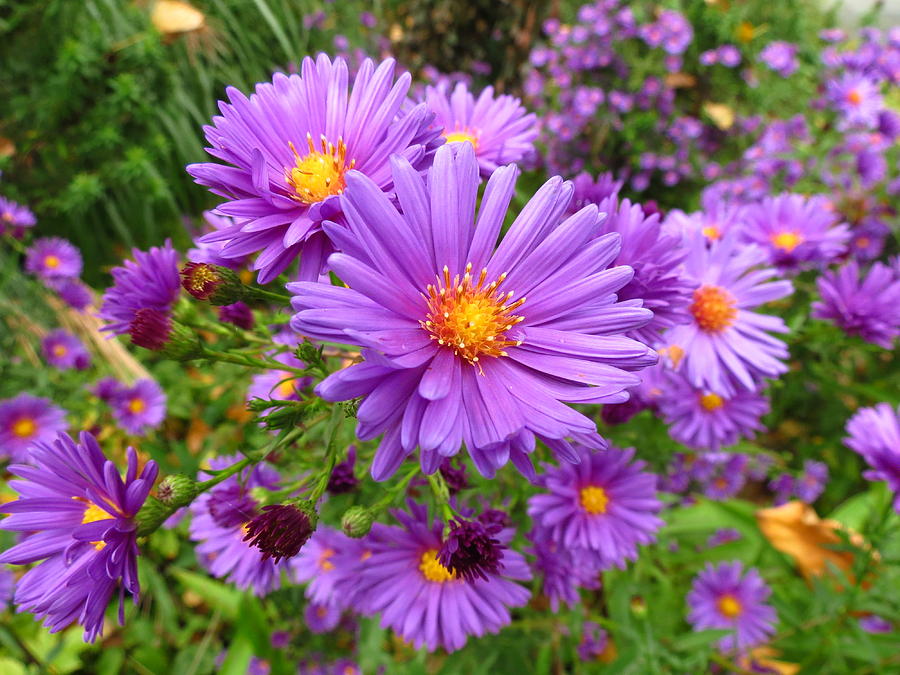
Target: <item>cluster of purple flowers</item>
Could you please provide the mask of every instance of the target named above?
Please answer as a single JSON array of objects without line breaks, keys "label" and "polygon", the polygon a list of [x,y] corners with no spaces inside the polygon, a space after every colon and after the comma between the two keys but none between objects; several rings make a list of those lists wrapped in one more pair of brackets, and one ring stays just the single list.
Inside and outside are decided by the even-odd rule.
[{"label": "cluster of purple flowers", "polygon": [[131,387],[108,376],[95,383],[92,392],[109,406],[115,421],[128,433],[141,436],[160,426],[165,418],[167,396],[158,383],[150,379],[138,379]]}]

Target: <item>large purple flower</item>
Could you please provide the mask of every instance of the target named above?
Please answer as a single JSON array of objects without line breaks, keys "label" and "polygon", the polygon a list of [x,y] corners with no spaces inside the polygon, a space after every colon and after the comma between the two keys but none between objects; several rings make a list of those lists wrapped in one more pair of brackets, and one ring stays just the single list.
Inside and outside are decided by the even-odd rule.
[{"label": "large purple flower", "polygon": [[178,267],[178,254],[172,247],[171,242],[167,240],[163,247],[153,247],[145,252],[133,249],[134,260],[125,260],[122,266],[115,267],[111,272],[115,284],[104,293],[102,305],[98,313],[99,317],[110,323],[102,329],[118,335],[128,333],[138,311],[142,309],[153,309],[167,315],[176,299],[180,290],[181,284]]},{"label": "large purple flower", "polygon": [[848,446],[863,457],[872,469],[863,474],[870,481],[885,481],[890,489],[895,493],[894,508],[900,514],[900,410],[896,410],[886,402],[873,407],[860,409],[848,422],[847,429],[849,436],[845,441]]},{"label": "large purple flower", "polygon": [[28,449],[34,442],[49,442],[60,432],[66,430],[67,425],[64,411],[53,404],[50,400],[33,396],[26,393],[22,393],[13,398],[0,401],[0,457],[8,457],[17,462],[28,462]]},{"label": "large purple flower", "polygon": [[831,320],[848,334],[858,336],[867,341],[890,350],[900,332],[900,279],[892,268],[879,262],[874,263],[866,274],[861,277],[858,262],[851,260],[839,268],[826,272],[817,279],[817,285],[821,300],[812,304],[812,316],[819,319]]},{"label": "large purple flower", "polygon": [[550,468],[540,480],[548,492],[535,495],[528,500],[528,513],[561,549],[570,551],[583,550],[594,553],[597,569],[624,568],[626,560],[635,560],[638,554],[637,546],[653,543],[656,531],[664,524],[657,516],[662,506],[656,497],[656,475],[643,471],[643,461],[632,462],[635,449],[611,449],[597,452],[578,446],[579,464],[562,464],[556,468]]},{"label": "large purple flower", "polygon": [[689,308],[693,320],[690,324],[677,326],[666,333],[665,339],[668,345],[676,345],[685,352],[680,366],[693,386],[708,389],[716,394],[729,396],[740,389],[755,390],[764,377],[776,377],[788,369],[783,361],[789,354],[784,342],[771,336],[769,332],[787,332],[787,327],[781,318],[751,311],[761,304],[785,297],[792,292],[791,282],[784,280],[773,280],[777,273],[773,268],[757,268],[766,258],[766,252],[753,245],[739,244],[735,236],[728,235],[709,246],[701,237],[693,237],[687,242],[689,253],[685,263],[686,273],[701,283],[694,292],[693,301]]},{"label": "large purple flower", "polygon": [[767,398],[759,392],[747,390],[735,392],[732,396],[724,396],[702,388],[695,387],[681,374],[669,372],[662,396],[658,400],[658,406],[663,417],[670,426],[669,432],[675,440],[695,449],[714,450],[733,444],[742,437],[753,438],[754,432],[764,429],[759,419],[770,410]]},{"label": "large purple flower", "polygon": [[83,263],[81,254],[77,247],[66,240],[58,237],[36,239],[26,253],[25,267],[28,272],[45,280],[77,277],[81,274]]},{"label": "large purple flower", "polygon": [[[250,493],[254,488],[277,489],[279,477],[276,471],[267,465],[260,464],[250,469],[245,469],[240,476],[231,476],[210,491],[199,496],[189,507],[192,517],[189,530],[191,539],[198,542],[196,553],[202,565],[214,576],[224,578],[241,589],[251,589],[257,596],[264,596],[281,585],[282,571],[287,570],[290,561],[282,560],[276,563],[244,540],[245,526],[259,514],[259,504]],[[232,455],[213,458],[209,463],[211,469],[220,471],[234,464],[239,459]]]},{"label": "large purple flower", "polygon": [[447,143],[468,142],[473,145],[481,172],[487,176],[502,165],[518,162],[534,149],[534,141],[538,134],[537,117],[533,114],[528,114],[518,98],[508,95],[494,96],[493,87],[486,87],[476,99],[463,82],[459,82],[449,96],[445,86],[426,87],[425,102],[435,114],[435,124],[442,128]]},{"label": "large purple flower", "polygon": [[[411,514],[400,511],[393,512],[403,527],[375,524],[366,540],[366,547],[371,554],[357,573],[358,592],[356,607],[365,614],[381,613],[381,625],[394,631],[417,648],[425,645],[430,652],[442,647],[449,652],[462,648],[470,635],[480,636],[497,632],[511,621],[509,608],[524,606],[531,593],[517,582],[529,580],[531,576],[523,555],[507,548],[502,549],[499,572],[487,572],[486,579],[475,577],[467,580],[450,571],[439,562],[438,554],[443,542],[441,520],[428,521],[426,506],[410,503]],[[512,536],[512,529],[497,535],[505,545]]]},{"label": "large purple flower", "polygon": [[13,465],[10,470],[22,479],[9,483],[20,493],[20,500],[0,506],[0,511],[12,514],[0,522],[2,529],[28,533],[22,541],[0,555],[0,563],[25,564],[44,561],[24,575],[17,584],[15,599],[20,611],[28,611],[43,619],[53,633],[77,620],[85,629],[84,640],[91,642],[102,632],[105,609],[119,588],[119,623],[123,622],[125,590],[137,601],[140,588],[137,572],[136,515],[146,499],[157,475],[156,463],[149,461],[138,475],[137,453],[128,447],[128,470],[123,480],[114,464],[105,458],[93,435],[81,432],[78,443],[64,433],[51,443],[38,443],[30,449],[33,465]]},{"label": "large purple flower", "polygon": [[400,115],[411,80],[407,72],[394,81],[394,62],[391,58],[376,66],[370,59],[363,62],[348,94],[348,66],[340,57],[332,63],[324,53],[315,59],[304,58],[299,75],[276,74],[271,83],[260,83],[249,98],[234,88],[226,89],[230,103],[220,102],[221,116],[213,117],[213,125],[205,127],[209,154],[224,163],[191,164],[186,168],[196,181],[229,200],[218,207],[217,212],[234,218],[235,224],[200,238],[200,242],[226,242],[217,255],[226,258],[242,258],[253,252],[261,252],[253,265],[262,284],[275,278],[303,252],[303,279],[316,279],[326,257],[333,249],[321,228],[321,220],[335,217],[340,211],[339,195],[347,188],[346,173],[353,168],[370,178],[382,190],[392,190],[388,158],[396,153],[422,169],[441,129],[430,127],[433,116],[424,103]]},{"label": "large purple flower", "polygon": [[773,197],[769,197],[747,206],[743,212],[744,226],[741,231],[745,240],[759,245],[769,253],[769,262],[784,272],[823,266],[831,262],[845,252],[851,235],[847,225],[840,222],[826,198],[820,196],[808,198],[798,194],[783,194]]},{"label": "large purple flower", "polygon": [[677,236],[662,233],[658,214],[647,216],[640,205],[631,203],[627,199],[619,203],[615,195],[599,204],[599,211],[608,215],[601,227],[602,233],[617,232],[621,235],[622,246],[614,265],[630,265],[634,271],[634,278],[617,292],[618,301],[642,301],[642,306],[653,311],[653,319],[646,325],[630,332],[629,336],[641,342],[652,345],[656,343],[661,332],[676,325],[689,323],[691,319],[688,309],[696,283],[685,277],[680,268],[687,253]]},{"label": "large purple flower", "polygon": [[567,437],[602,447],[594,421],[562,403],[623,402],[640,378],[626,370],[648,366],[657,360],[653,350],[621,335],[648,322],[652,313],[631,303],[617,303],[613,294],[634,276],[630,267],[607,268],[619,251],[619,234],[599,236],[599,218],[593,205],[562,221],[572,193],[571,185],[556,177],[547,182],[523,209],[496,250],[495,246],[514,187],[516,167],[499,168],[489,180],[475,221],[478,169],[471,144],[455,144],[439,149],[427,183],[403,158],[393,160],[394,180],[403,216],[371,180],[355,172],[346,177],[353,189],[341,197],[348,227],[324,225],[331,236],[340,237],[343,253],[332,255],[328,263],[350,288],[310,283],[288,284],[296,314],[290,323],[296,331],[319,339],[363,346],[364,361],[329,376],[316,390],[326,401],[365,397],[358,410],[358,436],[365,441],[385,432],[371,469],[376,480],[387,479],[418,445],[423,470],[431,474],[464,443],[480,472],[489,476],[509,459],[528,472],[535,434],[549,441],[557,452],[573,455]]},{"label": "large purple flower", "polygon": [[765,642],[774,632],[774,624],[777,618],[774,609],[766,603],[771,591],[755,569],[751,568],[744,574],[741,562],[722,563],[714,567],[710,562],[695,578],[687,600],[690,609],[688,619],[696,630],[719,629],[734,629],[735,633],[724,637],[718,643],[722,649],[746,652],[749,648]]}]

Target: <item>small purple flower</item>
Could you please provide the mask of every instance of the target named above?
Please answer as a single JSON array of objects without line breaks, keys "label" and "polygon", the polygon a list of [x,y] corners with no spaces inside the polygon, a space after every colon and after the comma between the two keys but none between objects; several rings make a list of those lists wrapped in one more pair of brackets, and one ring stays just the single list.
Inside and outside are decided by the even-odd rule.
[{"label": "small purple flower", "polygon": [[596,556],[581,549],[569,550],[553,540],[545,528],[537,528],[527,535],[534,545],[527,552],[535,556],[534,569],[543,580],[542,589],[544,595],[548,598],[552,610],[555,614],[563,603],[572,608],[580,602],[580,588],[595,589],[600,588],[600,571]]},{"label": "small purple flower", "polygon": [[81,274],[83,263],[80,251],[67,240],[57,237],[37,238],[26,253],[25,269],[30,273],[45,280],[77,277]]},{"label": "small purple flower", "polygon": [[786,473],[780,474],[770,481],[768,487],[774,493],[773,504],[779,506],[788,502],[795,492],[796,482],[794,477]]},{"label": "small purple flower", "polygon": [[64,411],[56,406],[49,399],[34,397],[24,392],[13,398],[0,401],[0,457],[7,457],[16,462],[29,462],[28,450],[33,443],[40,442],[47,443],[56,437],[58,433],[66,430],[67,426]]},{"label": "small purple flower", "polygon": [[859,625],[861,629],[870,634],[882,634],[891,633],[894,629],[893,624],[884,618],[874,614],[870,614],[859,619]]},{"label": "small purple flower", "polygon": [[868,129],[877,128],[879,121],[879,115],[885,106],[878,85],[867,76],[861,74],[847,73],[842,78],[828,81],[826,88],[826,93],[828,100],[834,108],[841,116],[839,123],[841,128],[856,127]]},{"label": "small purple flower", "polygon": [[[294,401],[301,400],[303,391],[312,381],[312,377],[302,377],[291,371],[268,370],[264,372],[253,376],[247,395],[248,401],[258,398],[265,400],[289,400]],[[274,355],[273,359],[287,366],[303,369],[306,365],[291,353],[285,352]]]},{"label": "small purple flower", "polygon": [[687,597],[689,608],[688,620],[696,630],[719,629],[733,629],[735,634],[724,637],[718,644],[722,650],[736,650],[743,654],[750,648],[766,641],[774,632],[774,627],[777,617],[773,608],[765,603],[772,592],[755,569],[749,568],[745,574],[741,563],[736,561],[713,566],[710,562],[697,576]]},{"label": "small purple flower", "polygon": [[812,317],[832,321],[848,334],[858,336],[867,341],[890,350],[900,331],[900,280],[894,270],[880,262],[874,263],[866,274],[861,277],[858,262],[851,260],[836,270],[824,272],[817,280],[817,287],[822,300],[812,303]]},{"label": "small purple flower", "polygon": [[395,62],[391,58],[377,65],[365,59],[349,88],[348,64],[339,57],[332,62],[324,53],[303,59],[299,74],[275,73],[272,82],[260,83],[249,97],[232,87],[225,89],[230,102],[219,102],[221,115],[213,118],[213,124],[204,128],[211,156],[221,162],[199,163],[186,167],[196,182],[228,200],[216,208],[217,213],[234,218],[235,224],[199,238],[200,243],[225,242],[217,255],[237,259],[260,252],[253,265],[260,283],[270,283],[302,253],[301,276],[309,281],[317,279],[327,255],[335,249],[321,228],[322,220],[335,218],[340,212],[339,195],[346,190],[346,173],[353,168],[373,180],[379,191],[392,191],[389,157],[399,154],[419,169],[424,168],[441,130],[431,124],[433,115],[423,103],[403,114],[401,110],[411,79],[407,72],[394,81]]},{"label": "small purple flower", "polygon": [[739,50],[736,46],[729,44],[719,46],[717,51],[718,55],[718,60],[723,66],[731,68],[736,67],[740,64],[742,56]]},{"label": "small purple flower", "polygon": [[312,604],[337,608],[339,613],[344,610],[352,608],[357,600],[357,590],[358,572],[371,556],[367,540],[351,538],[339,531],[325,526],[320,526],[299,553],[291,562],[291,573],[294,580],[299,583],[308,583],[305,594]]},{"label": "small purple flower", "polygon": [[118,393],[126,387],[120,382],[113,377],[104,377],[97,381],[89,390],[101,400],[109,405]]},{"label": "small purple flower", "polygon": [[447,143],[469,142],[473,145],[481,173],[487,177],[500,166],[519,161],[534,149],[534,142],[538,134],[537,118],[534,113],[528,114],[518,98],[508,95],[494,96],[493,87],[486,87],[476,99],[464,83],[457,83],[450,95],[444,86],[426,87],[425,102],[435,114],[435,125],[442,127]]},{"label": "small purple flower", "polygon": [[740,232],[746,241],[757,244],[769,253],[769,262],[784,272],[790,272],[827,265],[846,251],[850,235],[849,227],[840,221],[824,197],[807,198],[798,194],[783,194],[748,205],[743,212],[744,226]]},{"label": "small purple flower", "polygon": [[845,444],[853,450],[861,455],[871,469],[862,475],[869,481],[885,481],[889,489],[894,492],[894,509],[900,514],[900,410],[896,410],[887,403],[881,403],[873,407],[860,409],[849,421],[846,428],[849,438],[845,439]]},{"label": "small purple flower", "polygon": [[585,621],[582,627],[582,637],[577,649],[579,657],[582,661],[589,662],[595,661],[599,658],[603,656],[610,643],[607,632],[600,627],[600,625],[590,621]]},{"label": "small purple flower", "polygon": [[55,291],[65,303],[76,310],[83,311],[93,304],[94,298],[91,289],[78,279],[70,278],[63,279],[52,279],[47,282],[48,287]]},{"label": "small purple flower", "polygon": [[32,211],[25,206],[4,198],[0,196],[0,235],[9,234],[16,237],[20,236],[25,228],[33,227],[37,221]]},{"label": "small purple flower", "polygon": [[600,569],[607,569],[614,566],[624,570],[626,560],[636,560],[638,553],[637,545],[651,544],[663,522],[657,517],[662,505],[656,498],[656,475],[643,471],[644,461],[633,461],[634,449],[619,450],[615,449],[593,452],[581,446],[576,446],[580,463],[549,467],[539,481],[548,492],[532,496],[528,502],[528,514],[563,550],[586,549],[596,554]]},{"label": "small purple flower", "polygon": [[128,333],[138,311],[142,309],[152,309],[168,314],[180,291],[181,283],[178,267],[178,254],[172,247],[171,242],[167,240],[162,248],[153,247],[148,251],[133,250],[134,260],[128,260],[111,271],[114,283],[105,293],[98,316],[109,323],[102,330],[119,335]]},{"label": "small purple flower", "polygon": [[685,262],[685,273],[700,282],[689,308],[693,321],[687,325],[676,326],[666,333],[666,344],[679,346],[685,352],[680,367],[692,385],[728,397],[740,390],[756,390],[764,377],[776,377],[787,370],[784,360],[788,355],[787,345],[767,333],[785,333],[789,330],[781,318],[752,311],[760,305],[790,295],[794,289],[789,281],[775,279],[778,273],[772,268],[758,268],[767,257],[765,251],[755,246],[740,245],[736,236],[731,233],[709,246],[702,237],[693,236],[687,243],[690,251]]},{"label": "small purple flower", "polygon": [[[264,559],[263,553],[246,542],[244,528],[258,513],[258,502],[249,494],[254,488],[277,489],[279,477],[276,471],[268,465],[261,464],[243,471],[240,476],[231,476],[210,491],[199,496],[189,507],[192,515],[189,531],[191,540],[198,542],[195,552],[202,565],[215,577],[224,578],[242,590],[250,589],[258,596],[264,596],[281,585],[282,570],[287,569],[291,561]],[[210,461],[210,469],[221,470],[233,465],[238,458],[233,456],[219,456]]]},{"label": "small purple flower", "polygon": [[48,364],[62,370],[72,369],[83,370],[90,366],[90,356],[83,344],[76,336],[62,329],[56,329],[48,334],[42,341],[41,345],[43,355]]},{"label": "small purple flower", "polygon": [[799,499],[807,503],[812,503],[821,495],[824,490],[827,483],[829,474],[827,465],[825,463],[811,460],[804,461],[803,473],[797,479],[795,483],[795,496]]},{"label": "small purple flower", "polygon": [[694,386],[681,374],[670,373],[665,385],[663,395],[659,397],[658,404],[661,414],[670,427],[669,431],[673,439],[692,448],[704,450],[717,450],[721,447],[732,445],[741,438],[752,438],[755,432],[764,429],[759,419],[769,411],[768,399],[758,391],[739,391],[730,396]]},{"label": "small purple flower", "polygon": [[145,435],[150,429],[154,429],[161,425],[165,418],[167,397],[161,387],[152,379],[139,379],[132,387],[123,386],[116,391],[110,402],[113,416],[118,424],[129,433],[137,435]]},{"label": "small purple flower", "polygon": [[245,330],[252,330],[254,323],[254,317],[252,311],[249,306],[240,301],[229,305],[219,306],[218,311],[220,321],[235,325]]},{"label": "small purple flower", "polygon": [[[356,608],[365,615],[380,613],[382,627],[391,628],[402,638],[418,649],[424,645],[430,653],[441,647],[448,651],[456,651],[464,646],[469,636],[497,632],[511,621],[509,608],[525,606],[531,593],[516,581],[528,581],[531,576],[523,555],[504,547],[500,561],[500,573],[487,572],[487,579],[478,578],[467,580],[450,571],[439,562],[438,553],[443,543],[443,524],[438,520],[428,521],[426,507],[410,503],[411,513],[395,511],[400,527],[375,524],[367,538],[367,546],[371,554],[357,574],[359,589]],[[507,545],[513,533],[511,529],[497,534],[500,543]]]},{"label": "small purple flower", "polygon": [[716,452],[702,454],[695,468],[695,474],[702,482],[704,495],[712,500],[720,501],[732,498],[744,487],[746,480],[745,468],[747,464],[747,458],[745,454]]},{"label": "small purple flower", "polygon": [[737,530],[733,528],[720,528],[715,531],[714,534],[709,537],[706,543],[706,548],[712,548],[726,544],[731,542],[740,540],[742,537],[741,533]]},{"label": "small purple flower", "polygon": [[330,494],[343,494],[351,492],[358,486],[359,482],[355,475],[356,449],[356,445],[351,445],[348,449],[346,460],[337,464],[331,474],[328,481],[327,490]]},{"label": "small purple flower", "polygon": [[157,465],[150,460],[138,475],[138,456],[132,447],[127,449],[128,467],[124,481],[115,465],[105,458],[94,437],[82,431],[78,443],[64,433],[51,443],[39,443],[32,447],[31,458],[34,465],[13,465],[10,470],[22,479],[10,483],[20,493],[20,500],[0,505],[0,511],[12,514],[0,522],[3,529],[27,533],[24,539],[0,555],[0,562],[20,565],[43,561],[24,575],[17,584],[15,599],[20,611],[28,611],[42,619],[51,632],[58,632],[76,620],[85,628],[84,641],[92,642],[101,634],[106,607],[119,589],[119,624],[124,621],[124,593],[129,592],[137,603],[140,588],[137,571],[136,515],[146,500],[157,474]]},{"label": "small purple flower", "polygon": [[794,73],[799,66],[797,58],[797,45],[782,41],[774,41],[766,46],[759,55],[759,60],[782,77],[788,77]]},{"label": "small purple flower", "polygon": [[304,617],[307,628],[314,634],[321,634],[329,632],[335,629],[340,622],[343,613],[341,608],[334,604],[320,604],[309,602],[304,611]]}]

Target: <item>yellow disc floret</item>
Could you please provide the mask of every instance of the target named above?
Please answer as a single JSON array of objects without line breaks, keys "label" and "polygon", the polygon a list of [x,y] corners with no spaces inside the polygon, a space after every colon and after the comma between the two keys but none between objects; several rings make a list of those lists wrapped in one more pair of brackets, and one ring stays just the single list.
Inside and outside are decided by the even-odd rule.
[{"label": "yellow disc floret", "polygon": [[429,549],[422,554],[419,565],[419,569],[425,578],[430,581],[438,583],[443,583],[457,578],[456,573],[451,571],[446,568],[439,562],[437,549]]},{"label": "yellow disc floret", "polygon": [[736,301],[727,290],[717,286],[705,285],[695,290],[690,310],[700,328],[706,332],[717,333],[732,325],[737,316]]},{"label": "yellow disc floret", "polygon": [[481,356],[507,356],[506,347],[520,345],[520,341],[506,339],[506,333],[525,318],[512,313],[525,302],[525,297],[510,303],[515,292],[497,292],[506,277],[505,273],[489,284],[485,284],[487,272],[484,268],[476,282],[471,275],[471,263],[462,278],[458,275],[451,279],[448,267],[443,267],[443,279],[438,278],[436,285],[428,285],[425,297],[429,310],[424,321],[419,323],[438,344],[453,350],[454,354],[473,365],[477,365]]},{"label": "yellow disc floret", "polygon": [[700,404],[703,409],[710,412],[717,410],[724,405],[724,399],[720,396],[714,393],[708,393],[700,396]]},{"label": "yellow disc floret", "polygon": [[446,131],[443,133],[447,143],[464,142],[469,141],[477,151],[478,145],[479,132],[465,127],[460,128],[458,127],[452,131]]},{"label": "yellow disc floret", "polygon": [[130,400],[128,404],[128,410],[133,414],[138,414],[142,412],[146,409],[146,402],[141,398],[134,397]]},{"label": "yellow disc floret", "polygon": [[738,599],[733,595],[729,594],[725,594],[720,597],[717,602],[717,606],[722,615],[728,618],[736,618],[742,613],[743,609],[742,605]]},{"label": "yellow disc floret", "polygon": [[772,235],[771,240],[774,246],[785,253],[790,253],[805,240],[803,238],[799,233],[791,231],[786,231]]},{"label": "yellow disc floret", "polygon": [[12,424],[12,433],[19,438],[28,438],[34,435],[37,430],[37,425],[34,419],[27,417],[21,417]]},{"label": "yellow disc floret", "polygon": [[583,508],[590,514],[602,514],[606,512],[608,506],[609,498],[605,490],[598,486],[590,486],[580,489],[580,502]]},{"label": "yellow disc floret", "polygon": [[320,137],[320,147],[317,149],[310,134],[307,134],[308,153],[301,157],[292,143],[288,143],[295,159],[295,166],[287,170],[287,181],[296,193],[292,197],[306,204],[313,204],[322,201],[330,196],[341,194],[345,187],[345,173],[355,166],[355,160],[347,161],[347,148],[342,139],[338,139],[337,146],[326,140],[324,136]]},{"label": "yellow disc floret", "polygon": [[50,269],[54,269],[59,266],[61,261],[58,256],[50,254],[44,257],[44,266]]}]

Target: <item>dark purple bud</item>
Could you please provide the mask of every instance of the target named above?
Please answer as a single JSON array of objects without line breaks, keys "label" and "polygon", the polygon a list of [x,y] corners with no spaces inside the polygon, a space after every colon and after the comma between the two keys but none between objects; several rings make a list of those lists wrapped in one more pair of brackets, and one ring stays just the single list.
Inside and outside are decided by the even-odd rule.
[{"label": "dark purple bud", "polygon": [[504,547],[481,522],[455,519],[450,522],[451,529],[440,549],[438,557],[440,562],[446,569],[471,582],[478,578],[488,580],[487,574],[497,574],[502,567],[502,552]]},{"label": "dark purple bud", "polygon": [[278,504],[263,507],[262,512],[247,525],[244,540],[261,551],[263,560],[271,558],[277,563],[284,558],[290,558],[298,554],[302,547],[314,532],[316,525],[315,511],[309,506],[304,507],[296,504]]}]

